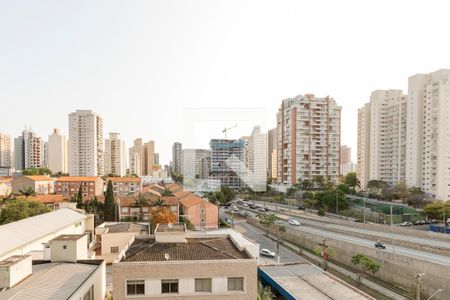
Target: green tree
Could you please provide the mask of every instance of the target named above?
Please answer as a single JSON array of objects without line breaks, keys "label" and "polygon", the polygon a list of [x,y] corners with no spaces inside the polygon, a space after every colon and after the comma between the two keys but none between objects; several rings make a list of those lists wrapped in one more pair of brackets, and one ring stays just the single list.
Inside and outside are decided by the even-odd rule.
[{"label": "green tree", "polygon": [[207,198],[209,201],[210,202],[214,204],[219,205],[225,202],[223,193],[220,191],[215,191],[211,192],[206,192],[203,196],[203,198]]},{"label": "green tree", "polygon": [[183,175],[179,173],[172,173],[172,175],[171,176],[174,181],[175,182],[181,184],[183,183]]},{"label": "green tree", "polygon": [[329,209],[334,212],[337,213],[337,209],[339,210],[343,210],[347,208],[348,206],[345,195],[341,190],[337,189],[332,190],[328,189],[327,190],[319,192],[315,194],[315,198],[317,201],[317,203],[320,208]]},{"label": "green tree", "polygon": [[272,300],[274,297],[274,295],[272,291],[270,286],[268,285],[264,287],[262,285],[260,281],[258,281],[258,289],[257,300]]},{"label": "green tree", "polygon": [[165,205],[165,201],[162,198],[158,197],[153,203],[154,206],[158,207],[158,208],[163,206]]},{"label": "green tree", "polygon": [[405,203],[407,202],[407,199],[409,195],[409,191],[407,186],[405,183],[401,182],[399,183],[397,183],[394,188],[395,193],[402,202]]},{"label": "green tree", "polygon": [[11,200],[8,200],[3,208],[0,213],[0,224],[5,224],[23,219],[45,213],[49,212],[50,208],[39,202],[35,201],[31,201],[24,199],[15,199]]},{"label": "green tree", "polygon": [[370,194],[377,195],[381,195],[382,190],[388,186],[389,185],[385,182],[381,180],[370,180],[367,185],[367,189]]},{"label": "green tree", "polygon": [[[370,272],[374,274],[380,271],[381,266],[379,263],[374,260],[363,254],[354,254],[351,259],[351,263],[356,267],[360,268],[364,273]],[[358,276],[358,282],[360,282],[360,277],[362,276]]]},{"label": "green tree", "polygon": [[288,204],[289,210],[291,207],[295,207],[297,203],[297,200],[295,199],[287,199],[286,202]]},{"label": "green tree", "polygon": [[272,214],[259,214],[258,217],[260,221],[261,225],[262,223],[266,229],[266,236],[268,236],[268,232],[271,225],[275,223],[275,221],[279,220],[279,219],[276,215]]},{"label": "green tree", "polygon": [[312,179],[313,185],[314,183],[314,188],[317,190],[321,190],[325,189],[326,184],[325,177],[320,175],[316,176]]},{"label": "green tree", "polygon": [[83,198],[82,189],[83,183],[81,183],[76,197],[77,207],[78,208],[83,208]]},{"label": "green tree", "polygon": [[450,203],[448,202],[446,203],[441,201],[437,201],[427,205],[423,208],[423,213],[427,215],[429,218],[436,219],[442,219],[444,216],[444,211],[447,219],[447,215],[450,219]]},{"label": "green tree", "polygon": [[36,194],[34,189],[30,186],[27,186],[23,189],[22,189],[18,191],[28,199],[29,196],[35,196]]},{"label": "green tree", "polygon": [[417,207],[421,207],[425,202],[425,198],[426,196],[424,191],[419,187],[411,187],[408,192],[407,201],[409,205]]},{"label": "green tree", "polygon": [[220,204],[225,205],[232,201],[235,197],[236,196],[236,192],[234,190],[227,186],[221,186],[221,188],[220,192],[221,192],[223,196],[222,200],[224,201],[222,202],[220,202]]},{"label": "green tree", "polygon": [[356,190],[361,188],[361,184],[358,178],[357,179],[357,174],[354,172],[349,172],[344,178],[344,184],[348,186],[355,194]]},{"label": "green tree", "polygon": [[165,188],[164,189],[161,195],[164,196],[173,196],[173,192],[169,189],[167,187]]},{"label": "green tree", "polygon": [[[132,196],[135,201],[134,206],[139,208],[139,221],[143,221],[144,217],[143,207],[147,206],[149,203],[149,202],[147,198],[144,194],[140,193],[139,193],[137,197]],[[158,199],[160,199],[159,197]]]},{"label": "green tree", "polygon": [[308,191],[312,190],[314,187],[314,182],[308,179],[305,179],[301,181],[300,180],[299,185],[301,190]]},{"label": "green tree", "polygon": [[111,180],[109,180],[107,186],[107,188],[105,196],[104,213],[104,217],[105,221],[115,221],[116,219],[116,208],[114,196],[113,186]]},{"label": "green tree", "polygon": [[44,175],[51,175],[52,173],[50,169],[46,168],[41,168],[31,167],[26,169],[21,173],[26,176]]}]

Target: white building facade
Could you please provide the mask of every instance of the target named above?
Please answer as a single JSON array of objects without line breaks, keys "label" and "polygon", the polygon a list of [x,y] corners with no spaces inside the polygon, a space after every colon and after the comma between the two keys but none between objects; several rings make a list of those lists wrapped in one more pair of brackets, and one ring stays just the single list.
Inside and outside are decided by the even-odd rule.
[{"label": "white building facade", "polygon": [[44,161],[44,143],[41,137],[37,136],[37,134],[30,129],[25,129],[22,131],[22,135],[16,138],[14,147],[15,151],[15,170],[24,170],[31,167],[37,167],[35,168],[43,167]]},{"label": "white building facade", "polygon": [[246,144],[246,155],[247,153],[246,161],[247,167],[251,174],[251,178],[254,182],[253,187],[259,191],[263,191],[266,189],[268,169],[268,137],[267,133],[262,133],[259,126],[255,126],[251,135],[248,140]]},{"label": "white building facade", "polygon": [[10,135],[6,134],[0,133],[0,166],[5,167],[12,167],[13,154],[12,149],[12,140]]},{"label": "white building facade", "polygon": [[48,168],[54,173],[68,173],[68,157],[67,152],[68,145],[66,136],[62,135],[61,134],[59,129],[54,129],[53,133],[48,136]]},{"label": "white building facade", "polygon": [[110,174],[122,177],[126,175],[126,153],[125,142],[121,139],[120,134],[116,133],[110,133],[108,139],[105,139],[105,153],[104,160],[105,164],[104,168],[105,174]]}]

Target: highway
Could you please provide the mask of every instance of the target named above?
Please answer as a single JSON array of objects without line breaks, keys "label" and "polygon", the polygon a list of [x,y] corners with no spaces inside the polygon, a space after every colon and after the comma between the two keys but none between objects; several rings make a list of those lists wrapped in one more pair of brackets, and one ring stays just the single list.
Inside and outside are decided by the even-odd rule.
[{"label": "highway", "polygon": [[[312,227],[307,225],[312,221],[294,217],[289,217],[297,220],[303,225],[297,226],[289,225],[286,220],[280,220],[285,226],[294,230],[298,231],[300,237],[302,232],[308,233],[334,240],[344,241],[353,244],[370,248],[374,248],[374,241],[371,239],[367,239],[356,237],[350,235],[333,232],[326,229]],[[422,260],[446,266],[450,266],[450,257],[446,256],[413,249],[395,245],[394,241],[394,246],[386,241],[390,241],[390,233],[386,233],[383,239],[385,243],[386,249],[381,251],[387,251],[395,253],[395,254]],[[277,215],[286,219],[286,215],[277,212]],[[343,227],[346,231],[348,227],[344,226]],[[323,226],[324,225],[317,222],[318,223]]]}]

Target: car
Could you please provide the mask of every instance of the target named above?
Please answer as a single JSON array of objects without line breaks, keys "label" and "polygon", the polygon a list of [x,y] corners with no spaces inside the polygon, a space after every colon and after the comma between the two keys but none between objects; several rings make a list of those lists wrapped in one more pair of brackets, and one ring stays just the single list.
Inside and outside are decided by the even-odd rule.
[{"label": "car", "polygon": [[427,223],[423,220],[418,220],[414,222],[414,225],[424,225]]},{"label": "car", "polygon": [[236,204],[237,203],[238,204],[242,204],[244,202],[241,200],[237,200]]},{"label": "car", "polygon": [[242,206],[246,207],[250,207],[249,206],[247,203],[243,203]]},{"label": "car", "polygon": [[385,245],[381,242],[379,241],[378,240],[375,244],[375,247],[379,249],[386,249]]},{"label": "car", "polygon": [[264,248],[264,250],[263,248],[260,252],[260,255],[263,256],[274,258],[276,256],[275,252],[269,250]]},{"label": "car", "polygon": [[305,206],[299,205],[297,208],[300,210],[306,210]]},{"label": "car", "polygon": [[405,227],[414,225],[410,222],[403,222],[399,225],[403,227]]},{"label": "car", "polygon": [[299,226],[301,225],[298,221],[293,219],[289,219],[288,222],[289,224],[295,226]]},{"label": "car", "polygon": [[259,210],[258,211],[262,212],[266,212],[268,210],[265,208],[261,207],[257,209]]}]

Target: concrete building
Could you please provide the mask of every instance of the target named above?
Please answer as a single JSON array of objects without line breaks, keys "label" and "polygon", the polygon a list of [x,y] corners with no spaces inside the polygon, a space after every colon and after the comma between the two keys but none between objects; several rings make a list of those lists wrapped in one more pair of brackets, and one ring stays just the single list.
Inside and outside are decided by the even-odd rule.
[{"label": "concrete building", "polygon": [[14,255],[31,255],[32,259],[41,260],[45,258],[46,245],[49,241],[62,234],[88,234],[88,241],[93,241],[94,220],[93,215],[85,215],[69,208],[62,208],[57,210],[0,226],[0,235],[2,238],[2,243],[0,243],[0,261]]},{"label": "concrete building", "polygon": [[211,203],[206,201],[198,196],[192,193],[180,198],[182,199],[179,201],[180,207],[180,215],[189,220],[195,230],[216,229],[219,227],[219,221],[218,219],[219,211],[217,206]]},{"label": "concrete building", "polygon": [[249,187],[256,191],[265,191],[267,183],[268,157],[268,136],[266,133],[262,133],[259,126],[255,126],[252,133],[249,138],[246,144],[246,166],[250,172],[250,183]]},{"label": "concrete building", "polygon": [[72,176],[100,176],[104,175],[104,160],[103,119],[97,114],[90,110],[78,110],[69,115],[69,174]]},{"label": "concrete building", "polygon": [[426,192],[434,196],[436,199],[445,201],[450,200],[450,160],[448,155],[450,142],[450,124],[448,117],[450,114],[450,69],[443,69],[427,74],[418,74],[410,77],[408,81],[408,91],[406,125],[407,129],[406,144],[406,156],[405,181],[408,186],[415,186],[420,187]]},{"label": "concrete building", "polygon": [[187,300],[194,299],[228,299],[239,300],[257,298],[257,277],[256,260],[259,251],[258,246],[249,241],[238,233],[231,230],[207,232],[187,232],[184,226],[180,224],[169,225],[158,225],[155,231],[154,238],[146,238],[136,239],[131,246],[118,261],[113,264],[113,274],[114,298],[121,299],[129,297],[137,297],[141,299],[162,299],[166,300],[182,298]]},{"label": "concrete building", "polygon": [[134,174],[138,176],[152,175],[153,169],[157,165],[155,159],[156,158],[155,151],[155,141],[149,141],[146,143],[144,143],[142,138],[138,138],[134,140],[133,146],[129,150],[129,168],[130,174]]},{"label": "concrete building", "polygon": [[[178,221],[179,215],[179,203],[177,197],[173,196],[164,196],[160,193],[147,189],[147,191],[140,194],[145,197],[148,203],[142,207],[142,220],[147,221],[151,219],[151,214],[153,210],[157,208],[154,203],[160,198],[164,201],[164,206],[176,215]],[[118,199],[119,220],[123,221],[126,220],[138,221],[140,217],[140,208],[136,206],[136,202],[135,198],[139,196],[137,192],[133,195],[119,196]]]},{"label": "concrete building", "polygon": [[357,144],[357,168],[356,172],[362,188],[364,191],[370,179],[370,122],[371,114],[370,112],[371,108],[370,103],[366,103],[362,108],[358,109]]},{"label": "concrete building", "polygon": [[155,142],[150,140],[146,144],[145,142],[143,146],[144,162],[144,170],[143,168],[144,175],[152,175],[154,167],[156,166],[155,161]]},{"label": "concrete building", "polygon": [[182,169],[182,144],[178,142],[175,142],[172,147],[172,172],[177,173],[181,173]]},{"label": "concrete building", "polygon": [[[267,137],[267,156],[268,160],[267,164],[268,170],[268,178],[275,179],[277,178],[277,172],[273,170],[273,162],[274,152],[276,152],[277,146],[277,132],[276,128],[272,128],[274,129],[268,130]],[[275,157],[276,159],[276,154]]]},{"label": "concrete building", "polygon": [[107,185],[110,180],[112,183],[113,187],[113,191],[115,195],[120,196],[130,195],[141,192],[142,190],[142,179],[139,177],[109,177],[105,180]]},{"label": "concrete building", "polygon": [[288,184],[295,184],[304,179],[311,179],[317,176],[321,176],[328,177],[333,180],[336,180],[340,174],[340,153],[341,119],[341,107],[337,105],[336,101],[331,97],[319,98],[308,93],[307,95],[283,100],[280,108],[277,114],[277,147],[278,179],[281,183]]},{"label": "concrete building", "polygon": [[81,186],[82,190],[82,194],[83,198],[87,198],[90,201],[93,197],[103,195],[104,187],[104,182],[101,177],[89,176],[63,176],[56,179],[55,185],[55,194],[60,195],[67,197],[76,196]]},{"label": "concrete building", "polygon": [[126,176],[126,153],[125,142],[120,138],[120,134],[116,133],[109,133],[109,138],[105,140],[104,164],[104,168],[105,174],[110,175],[110,174],[118,176]]},{"label": "concrete building", "polygon": [[[401,90],[377,90],[371,93],[370,102],[360,109],[359,113],[358,130],[358,161],[361,165],[358,170],[361,183],[364,188],[370,180],[382,180],[393,185],[405,181],[406,146],[406,114],[407,106],[406,97]],[[371,114],[368,121],[366,112]]]},{"label": "concrete building", "polygon": [[17,171],[26,169],[32,167],[43,167],[44,159],[44,143],[41,137],[38,137],[37,134],[30,129],[24,129],[21,136],[20,136],[15,139],[14,151],[15,157],[15,168]]},{"label": "concrete building", "polygon": [[[210,141],[211,153],[211,173],[210,175],[211,179],[220,181],[221,185],[229,187],[235,190],[238,190],[246,186],[239,176],[239,174],[245,172],[244,156],[245,146],[245,140],[239,140],[217,139],[213,139]],[[228,159],[233,158],[237,159],[234,162]]]},{"label": "concrete building", "polygon": [[356,164],[352,162],[351,153],[351,147],[350,147],[346,145],[341,145],[340,150],[341,154],[340,173],[342,176],[346,176],[347,174],[352,172],[356,172]]},{"label": "concrete building", "polygon": [[46,195],[54,193],[54,180],[50,176],[38,175],[33,176],[23,176],[12,179],[12,190],[14,194],[20,194],[20,191],[25,189],[29,187],[32,188],[37,195]]},{"label": "concrete building", "polygon": [[13,146],[11,136],[7,134],[1,133],[0,134],[0,166],[5,167],[9,167],[9,168],[13,167]]},{"label": "concrete building", "polygon": [[207,179],[209,176],[210,161],[211,155],[211,151],[207,149],[182,149],[182,164],[181,171],[185,178],[190,178]]},{"label": "concrete building", "polygon": [[54,129],[53,133],[48,136],[48,168],[54,173],[61,173],[65,174],[68,173],[68,144],[66,136],[60,134],[60,129]]}]

